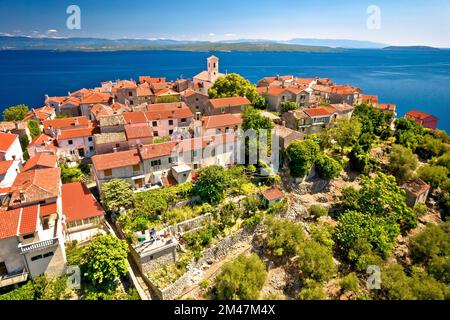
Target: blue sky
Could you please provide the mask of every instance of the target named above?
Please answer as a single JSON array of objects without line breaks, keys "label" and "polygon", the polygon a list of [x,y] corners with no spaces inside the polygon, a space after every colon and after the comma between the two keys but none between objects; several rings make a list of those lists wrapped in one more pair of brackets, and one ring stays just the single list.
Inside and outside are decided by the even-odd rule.
[{"label": "blue sky", "polygon": [[[399,45],[411,45],[418,44],[445,47],[450,47],[450,0],[324,0],[318,1],[296,0],[241,0],[211,1],[197,0],[192,1],[116,0],[38,0],[0,0],[0,35],[23,35],[37,37],[47,36],[60,37],[72,36],[83,37],[127,38],[168,38],[184,40],[217,40],[250,38],[284,40],[297,37],[306,38],[333,38],[367,40]],[[67,16],[66,8],[72,4],[77,4],[81,9],[81,30],[67,30],[66,25]],[[366,23],[369,16],[366,11],[369,5],[377,5],[381,11],[381,20],[380,29],[368,29]]]}]

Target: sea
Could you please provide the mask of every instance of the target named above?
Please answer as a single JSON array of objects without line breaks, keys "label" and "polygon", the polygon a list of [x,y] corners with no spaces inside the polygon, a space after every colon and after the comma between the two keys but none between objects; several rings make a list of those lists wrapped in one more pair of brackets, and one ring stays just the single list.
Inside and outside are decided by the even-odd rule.
[{"label": "sea", "polygon": [[239,52],[199,52],[151,51],[79,52],[41,51],[0,51],[0,111],[7,107],[19,104],[25,104],[32,108],[43,107],[45,94],[52,96],[66,95],[79,89],[99,86],[100,82],[119,79],[137,79],[141,75],[147,75],[175,80],[181,78],[190,78],[206,68],[206,58],[212,54],[220,58],[220,71],[224,73],[238,73],[255,83],[263,77],[290,74],[301,77],[323,77],[332,79],[337,84],[347,84],[360,87],[365,94],[378,95],[381,103],[396,104],[398,115],[403,116],[407,110],[417,109],[434,115],[439,119],[438,127],[450,133],[450,50],[427,51],[403,50],[355,50],[321,53]]}]

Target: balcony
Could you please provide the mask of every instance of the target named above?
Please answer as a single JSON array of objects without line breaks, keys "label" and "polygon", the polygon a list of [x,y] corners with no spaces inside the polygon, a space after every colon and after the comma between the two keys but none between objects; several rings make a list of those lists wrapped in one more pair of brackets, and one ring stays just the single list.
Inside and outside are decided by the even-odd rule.
[{"label": "balcony", "polygon": [[53,238],[51,239],[42,241],[29,244],[25,245],[21,244],[19,244],[19,248],[22,254],[28,253],[37,250],[39,250],[51,247],[56,246],[60,243],[59,242],[58,238]]},{"label": "balcony", "polygon": [[29,273],[24,270],[22,270],[22,271],[10,273],[2,276],[0,276],[0,288],[9,286],[24,282],[28,279],[28,274]]}]

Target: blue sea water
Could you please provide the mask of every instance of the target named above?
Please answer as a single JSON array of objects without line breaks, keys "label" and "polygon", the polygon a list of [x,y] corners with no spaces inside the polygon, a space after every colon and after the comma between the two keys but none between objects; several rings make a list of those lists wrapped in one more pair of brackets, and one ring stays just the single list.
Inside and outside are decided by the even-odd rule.
[{"label": "blue sea water", "polygon": [[[379,95],[380,102],[397,104],[397,109],[400,117],[409,109],[419,109],[439,117],[438,127],[450,133],[450,50],[426,51],[347,50],[342,52],[330,53],[253,53],[245,52],[215,53],[220,59],[221,71],[240,73],[254,83],[264,76],[291,74],[304,77],[327,77],[339,84],[348,84],[361,87],[366,94]],[[88,88],[96,86],[102,81],[118,79],[137,79],[139,75],[161,76],[173,80],[181,77],[189,78],[206,68],[206,59],[211,53],[177,52],[165,51],[95,52],[14,51],[0,51],[0,111],[9,106],[23,103],[35,108],[40,107],[44,104],[44,95],[64,95],[84,87]]]}]

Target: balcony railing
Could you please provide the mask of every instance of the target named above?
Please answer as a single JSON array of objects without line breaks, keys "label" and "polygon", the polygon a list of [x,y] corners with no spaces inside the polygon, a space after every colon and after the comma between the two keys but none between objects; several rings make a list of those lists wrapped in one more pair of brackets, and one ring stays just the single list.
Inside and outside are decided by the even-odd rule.
[{"label": "balcony railing", "polygon": [[4,275],[5,276],[0,276],[0,288],[3,287],[14,285],[19,283],[24,282],[28,279],[28,274],[29,273],[24,270],[21,271],[12,273]]},{"label": "balcony railing", "polygon": [[57,237],[52,239],[46,240],[29,244],[25,245],[19,244],[19,248],[21,252],[21,254],[23,254],[37,250],[39,250],[58,245],[59,241]]}]

